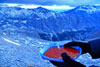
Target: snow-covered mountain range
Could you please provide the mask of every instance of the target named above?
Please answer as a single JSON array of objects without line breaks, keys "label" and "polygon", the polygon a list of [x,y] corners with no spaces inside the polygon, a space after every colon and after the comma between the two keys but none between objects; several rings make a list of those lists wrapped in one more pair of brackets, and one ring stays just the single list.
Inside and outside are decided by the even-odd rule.
[{"label": "snow-covered mountain range", "polygon": [[31,31],[32,33],[33,31],[37,32],[39,37],[46,40],[51,40],[55,41],[60,40],[66,40],[71,39],[78,40],[82,39],[80,40],[85,40],[87,37],[87,35],[90,35],[94,33],[100,29],[100,23],[99,25],[100,17],[100,7],[99,5],[95,5],[89,6],[90,5],[87,5],[83,6],[79,6],[75,8],[68,11],[62,12],[55,12],[42,7],[40,7],[32,9],[26,9],[18,7],[1,6],[0,9],[0,25],[2,28],[6,26],[6,28],[10,28],[11,25],[11,29],[13,25],[13,27],[17,27],[18,29],[23,30],[27,29]]}]

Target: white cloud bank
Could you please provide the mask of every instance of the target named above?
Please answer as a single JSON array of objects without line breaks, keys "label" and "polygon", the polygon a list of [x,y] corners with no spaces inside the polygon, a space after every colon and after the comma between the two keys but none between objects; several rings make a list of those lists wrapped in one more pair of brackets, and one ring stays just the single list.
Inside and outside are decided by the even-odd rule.
[{"label": "white cloud bank", "polygon": [[60,6],[54,5],[50,6],[41,6],[48,9],[73,9],[75,7],[72,7],[65,5]]},{"label": "white cloud bank", "polygon": [[61,9],[71,9],[75,8],[67,5],[56,6],[58,5],[46,6],[38,5],[28,4],[24,5],[26,4],[19,4],[7,3],[2,4],[4,5],[13,7],[16,6],[23,8],[29,9],[33,8],[42,7],[53,10],[56,9],[54,10],[58,9],[56,10]]}]

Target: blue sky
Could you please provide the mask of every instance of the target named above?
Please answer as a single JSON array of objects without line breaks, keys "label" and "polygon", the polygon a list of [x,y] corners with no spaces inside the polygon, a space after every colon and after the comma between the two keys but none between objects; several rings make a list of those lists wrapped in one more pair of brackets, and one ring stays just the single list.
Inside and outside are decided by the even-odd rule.
[{"label": "blue sky", "polygon": [[76,6],[82,5],[95,4],[100,4],[100,0],[0,0],[0,3],[20,3],[31,4],[44,5],[63,5]]}]

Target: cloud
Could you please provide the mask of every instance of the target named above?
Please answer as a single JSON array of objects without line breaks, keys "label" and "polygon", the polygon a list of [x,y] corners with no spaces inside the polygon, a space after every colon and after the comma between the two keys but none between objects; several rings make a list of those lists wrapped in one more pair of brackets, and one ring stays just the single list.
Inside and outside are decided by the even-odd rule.
[{"label": "cloud", "polygon": [[60,5],[62,6],[58,5],[47,6],[45,5],[38,5],[28,4],[30,5],[26,4],[28,5],[20,4],[21,5],[17,4],[11,4],[13,3],[9,4],[11,3],[7,4],[5,2],[5,5],[12,6],[18,6],[22,8],[32,8],[43,7],[49,9],[72,9],[76,7],[72,7],[67,5]]},{"label": "cloud", "polygon": [[82,5],[95,4],[100,4],[100,0],[0,0],[0,2],[5,3],[5,2],[8,3],[6,2],[13,3],[25,3],[29,4],[29,3],[33,4],[42,5],[64,5],[77,6]]},{"label": "cloud", "polygon": [[26,4],[20,4],[8,3],[3,3],[3,5],[9,6],[13,7],[16,6],[27,9],[34,8],[41,7],[52,10],[66,10],[75,8],[76,7],[72,7],[67,5],[60,5],[62,6],[58,5],[47,6],[45,5],[38,5],[28,4],[24,5]]},{"label": "cloud", "polygon": [[65,5],[77,6],[80,5],[88,5],[91,4],[89,5],[94,4],[98,4],[96,3],[100,4],[100,0],[59,0],[59,3],[58,0],[55,0],[56,3],[60,5],[64,4]]},{"label": "cloud", "polygon": [[50,6],[41,6],[48,9],[72,9],[75,8],[67,5],[63,5],[59,6],[60,5],[56,6],[58,5],[54,5]]}]

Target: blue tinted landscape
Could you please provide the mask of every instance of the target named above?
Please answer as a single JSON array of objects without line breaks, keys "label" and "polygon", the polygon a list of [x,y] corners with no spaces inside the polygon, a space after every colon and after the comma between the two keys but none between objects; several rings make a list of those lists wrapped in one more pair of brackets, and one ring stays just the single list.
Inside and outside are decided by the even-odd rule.
[{"label": "blue tinted landscape", "polygon": [[[72,9],[60,10],[52,10],[39,6],[41,7],[33,8],[22,8],[23,5],[19,4],[18,4],[15,6],[10,6],[6,4],[2,4],[1,2],[0,7],[0,67],[31,67],[29,66],[36,67],[54,67],[49,61],[45,60],[42,59],[39,53],[40,50],[45,46],[50,44],[51,43],[56,43],[63,44],[73,40],[76,41],[84,41],[86,42],[93,39],[100,38],[100,5],[86,5],[78,6]],[[99,66],[100,66],[100,59],[92,59],[90,55],[87,53],[78,58],[77,61],[81,62],[81,63],[86,65],[88,67],[92,65]],[[88,61],[89,60],[91,61]]]}]

